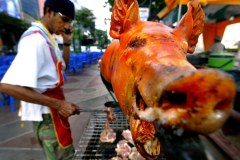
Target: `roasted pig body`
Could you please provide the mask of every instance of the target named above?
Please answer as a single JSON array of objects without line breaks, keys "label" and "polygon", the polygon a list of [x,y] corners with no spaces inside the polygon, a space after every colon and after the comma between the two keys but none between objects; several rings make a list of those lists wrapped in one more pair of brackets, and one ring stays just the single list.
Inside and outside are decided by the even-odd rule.
[{"label": "roasted pig body", "polygon": [[194,52],[199,36],[203,30],[204,20],[204,13],[198,0],[189,1],[187,11],[174,29],[161,23],[140,20],[139,15],[139,8],[137,0],[115,0],[112,11],[110,36],[115,39],[106,50],[100,61],[100,71],[102,76],[106,82],[111,84],[114,92],[123,112],[128,119],[133,140],[136,147],[143,157],[147,159],[155,159],[161,155],[161,143],[158,138],[157,133],[159,125],[168,129],[175,128],[184,131],[206,134],[216,131],[224,124],[230,113],[236,92],[236,85],[231,76],[222,71],[215,69],[197,69],[187,61],[186,54]]}]

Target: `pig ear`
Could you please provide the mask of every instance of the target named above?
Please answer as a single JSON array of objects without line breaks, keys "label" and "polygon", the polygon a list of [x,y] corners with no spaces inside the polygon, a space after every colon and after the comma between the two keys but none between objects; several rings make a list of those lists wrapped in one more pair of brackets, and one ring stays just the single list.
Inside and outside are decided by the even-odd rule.
[{"label": "pig ear", "polygon": [[139,9],[138,2],[135,0],[134,0],[130,7],[129,8],[126,15],[126,18],[125,18],[123,26],[124,30],[125,31],[129,29],[134,25],[140,20]]},{"label": "pig ear", "polygon": [[204,26],[204,20],[205,16],[200,4],[198,0],[194,0],[192,1],[191,1],[187,4],[188,8],[187,12],[182,18],[177,26],[174,30],[173,32],[174,34],[175,35],[182,40],[184,47],[188,53],[193,53],[197,44],[199,35],[201,34]]},{"label": "pig ear", "polygon": [[119,39],[119,38],[121,34],[122,33],[128,29],[133,25],[140,19],[139,16],[139,8],[138,4],[136,0],[115,0],[114,3],[114,5],[112,11],[111,20],[110,35],[112,38]]}]

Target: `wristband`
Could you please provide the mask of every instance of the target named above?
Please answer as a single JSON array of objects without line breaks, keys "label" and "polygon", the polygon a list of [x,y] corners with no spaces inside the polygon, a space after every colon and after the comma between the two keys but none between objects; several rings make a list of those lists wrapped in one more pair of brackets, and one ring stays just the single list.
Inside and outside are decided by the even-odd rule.
[{"label": "wristband", "polygon": [[70,46],[72,44],[70,43],[63,43],[64,46]]}]

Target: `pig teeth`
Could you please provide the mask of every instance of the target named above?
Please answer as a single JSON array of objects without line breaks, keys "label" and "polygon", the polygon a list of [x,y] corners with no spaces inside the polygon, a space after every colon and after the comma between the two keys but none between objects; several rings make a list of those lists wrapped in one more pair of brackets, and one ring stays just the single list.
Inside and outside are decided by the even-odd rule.
[{"label": "pig teeth", "polygon": [[147,153],[152,156],[158,156],[160,153],[160,143],[158,139],[156,138],[155,137],[152,141],[148,141],[144,144],[144,148]]},{"label": "pig teeth", "polygon": [[187,120],[182,119],[180,120],[182,124],[187,124],[188,123]]},{"label": "pig teeth", "polygon": [[184,134],[184,129],[182,128],[177,128],[176,131],[175,129],[173,133],[179,136],[182,136],[183,132]]},{"label": "pig teeth", "polygon": [[194,106],[193,109],[194,112],[199,112],[200,110],[201,109],[196,106]]},{"label": "pig teeth", "polygon": [[140,119],[138,112],[139,110],[136,105],[135,102],[133,105],[132,103],[133,111],[133,115],[134,119]]},{"label": "pig teeth", "polygon": [[159,119],[159,117],[163,116],[162,115],[162,111],[159,109],[154,107],[150,107],[148,108],[143,111],[137,111],[138,117],[143,120],[145,120],[149,122],[152,122]]}]

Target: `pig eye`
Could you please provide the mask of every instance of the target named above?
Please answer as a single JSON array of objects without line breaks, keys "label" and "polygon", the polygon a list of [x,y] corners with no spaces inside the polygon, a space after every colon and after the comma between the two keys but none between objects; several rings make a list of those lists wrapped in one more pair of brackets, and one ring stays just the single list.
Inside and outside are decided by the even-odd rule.
[{"label": "pig eye", "polygon": [[131,41],[129,45],[130,48],[138,48],[144,46],[146,43],[146,39],[142,39],[138,37],[137,37]]}]

